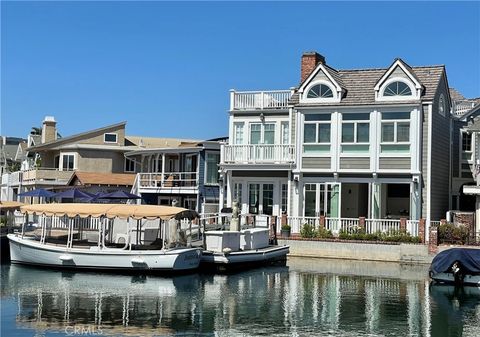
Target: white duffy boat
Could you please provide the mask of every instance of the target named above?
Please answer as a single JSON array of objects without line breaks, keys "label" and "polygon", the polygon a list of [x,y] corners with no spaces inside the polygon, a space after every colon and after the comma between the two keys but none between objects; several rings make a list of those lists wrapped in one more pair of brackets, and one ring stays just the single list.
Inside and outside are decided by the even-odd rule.
[{"label": "white duffy boat", "polygon": [[265,228],[253,228],[237,231],[211,231],[205,232],[205,249],[202,255],[202,266],[209,267],[222,271],[222,270],[257,267],[265,265],[281,265],[286,263],[286,257],[289,252],[289,246],[269,245],[269,229]]},{"label": "white duffy boat", "polygon": [[38,223],[36,227],[24,225],[21,233],[9,234],[11,262],[60,268],[79,269],[92,269],[134,271],[184,271],[198,268],[202,253],[201,248],[192,248],[184,242],[180,243],[181,231],[178,220],[195,217],[196,213],[183,208],[147,205],[105,204],[73,204],[43,204],[22,206],[21,211],[25,214],[38,216]]}]

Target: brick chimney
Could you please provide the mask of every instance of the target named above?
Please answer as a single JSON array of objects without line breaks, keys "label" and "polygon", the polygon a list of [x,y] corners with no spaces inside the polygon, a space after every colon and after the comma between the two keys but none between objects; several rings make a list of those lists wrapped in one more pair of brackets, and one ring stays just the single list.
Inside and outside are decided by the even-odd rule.
[{"label": "brick chimney", "polygon": [[319,63],[321,63],[326,64],[325,59],[325,57],[321,55],[316,52],[304,52],[302,56],[301,63],[301,83],[308,77],[318,64]]},{"label": "brick chimney", "polygon": [[53,116],[46,116],[43,122],[42,129],[42,131],[41,144],[53,141],[57,139],[56,121],[55,120]]}]

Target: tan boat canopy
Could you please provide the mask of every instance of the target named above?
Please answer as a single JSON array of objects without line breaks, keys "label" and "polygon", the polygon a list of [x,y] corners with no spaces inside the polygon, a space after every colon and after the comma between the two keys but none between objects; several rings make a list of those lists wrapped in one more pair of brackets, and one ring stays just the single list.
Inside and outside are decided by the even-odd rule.
[{"label": "tan boat canopy", "polygon": [[49,204],[43,204],[25,205],[20,208],[22,213],[51,216],[63,216],[74,217],[78,216],[82,218],[93,217],[98,218],[102,217],[113,218],[121,218],[125,219],[129,218],[138,219],[157,219],[168,220],[172,218],[180,219],[185,218],[194,218],[198,216],[196,212],[184,208],[165,206],[147,205],[125,204],[105,204],[83,203],[53,203]]},{"label": "tan boat canopy", "polygon": [[0,201],[0,209],[3,210],[11,210],[20,209],[21,206],[25,204],[24,203],[13,201]]}]

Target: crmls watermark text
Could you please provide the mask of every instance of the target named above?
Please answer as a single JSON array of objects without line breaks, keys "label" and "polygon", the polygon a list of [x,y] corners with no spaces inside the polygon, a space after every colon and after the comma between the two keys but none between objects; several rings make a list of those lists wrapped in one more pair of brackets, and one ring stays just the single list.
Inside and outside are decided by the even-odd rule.
[{"label": "crmls watermark text", "polygon": [[89,325],[72,325],[70,326],[66,326],[65,329],[65,334],[68,336],[90,336],[101,335],[103,334],[103,330],[99,326]]}]

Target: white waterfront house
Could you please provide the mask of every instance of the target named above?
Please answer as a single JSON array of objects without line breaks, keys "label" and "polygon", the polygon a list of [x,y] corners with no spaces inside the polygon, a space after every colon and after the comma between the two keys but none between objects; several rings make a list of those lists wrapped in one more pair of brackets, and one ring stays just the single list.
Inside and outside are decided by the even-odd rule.
[{"label": "white waterfront house", "polygon": [[443,219],[450,206],[451,109],[452,105],[445,67],[441,65],[412,67],[398,58],[387,68],[343,70],[337,69],[327,64],[324,57],[315,52],[303,53],[301,64],[301,80],[299,85],[288,90],[272,91],[230,91],[229,142],[221,146],[221,179],[226,185],[226,206],[230,206],[234,198],[240,202],[243,213],[274,215],[287,214],[292,220],[323,216],[329,219],[395,219],[406,218],[412,223],[422,218],[428,222]]}]

